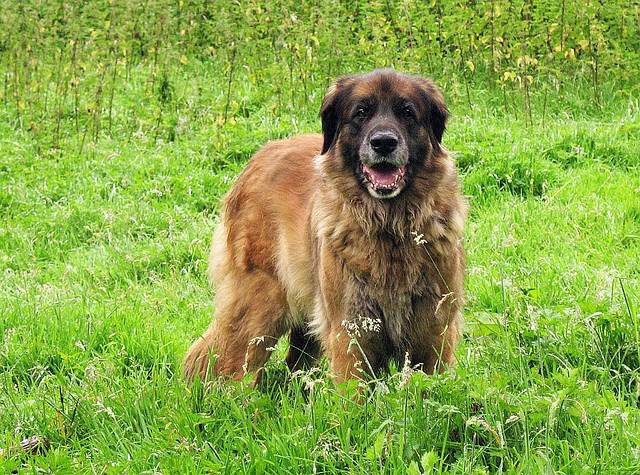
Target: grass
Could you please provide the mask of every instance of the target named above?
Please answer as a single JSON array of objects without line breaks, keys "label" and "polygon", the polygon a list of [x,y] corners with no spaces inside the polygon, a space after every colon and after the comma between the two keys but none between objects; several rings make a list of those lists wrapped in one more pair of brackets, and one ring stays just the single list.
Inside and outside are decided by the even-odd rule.
[{"label": "grass", "polygon": [[[308,76],[308,97],[289,101],[276,91],[281,71],[276,64],[262,73],[271,81],[256,81],[250,68],[237,67],[230,89],[227,62],[189,57],[163,79],[150,64],[127,65],[127,77],[113,97],[111,126],[105,114],[97,130],[95,113],[74,115],[72,91],[58,110],[4,102],[0,116],[0,446],[10,448],[0,456],[0,472],[175,473],[637,473],[640,469],[640,336],[637,317],[640,276],[640,105],[636,89],[602,82],[602,94],[612,101],[595,107],[588,82],[543,102],[543,94],[533,97],[530,119],[498,87],[473,82],[468,95],[458,77],[435,77],[445,89],[453,115],[444,143],[456,156],[471,208],[465,239],[468,256],[466,327],[455,370],[432,377],[395,368],[360,405],[354,402],[348,387],[338,391],[327,377],[326,368],[285,381],[284,344],[270,362],[265,386],[257,391],[242,383],[187,387],[180,376],[180,362],[190,342],[207,326],[213,308],[205,274],[208,247],[221,198],[252,153],[267,140],[319,129],[318,112],[324,81]],[[9,449],[32,434],[50,439],[51,449],[31,456]],[[46,84],[54,104],[59,90]],[[95,77],[83,91],[94,94]]]}]

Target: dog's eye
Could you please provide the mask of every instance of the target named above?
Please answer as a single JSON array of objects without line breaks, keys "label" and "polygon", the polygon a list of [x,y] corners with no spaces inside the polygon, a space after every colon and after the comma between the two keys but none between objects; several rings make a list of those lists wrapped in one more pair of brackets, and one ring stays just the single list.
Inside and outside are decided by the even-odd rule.
[{"label": "dog's eye", "polygon": [[401,111],[403,116],[408,119],[414,119],[415,117],[415,112],[414,108],[410,105],[407,105],[403,106]]},{"label": "dog's eye", "polygon": [[368,109],[364,106],[358,106],[354,114],[354,118],[359,119],[361,120],[366,118],[368,114]]}]

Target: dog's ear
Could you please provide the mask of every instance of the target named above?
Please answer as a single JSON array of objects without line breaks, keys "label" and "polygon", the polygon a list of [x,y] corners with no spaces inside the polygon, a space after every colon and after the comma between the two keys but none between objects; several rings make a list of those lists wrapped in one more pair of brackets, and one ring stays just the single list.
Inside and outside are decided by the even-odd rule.
[{"label": "dog's ear", "polygon": [[337,79],[329,88],[323,100],[320,114],[322,123],[323,139],[323,144],[321,154],[326,153],[335,143],[339,134],[342,111],[345,101],[352,87],[353,81],[353,76],[344,76]]},{"label": "dog's ear", "polygon": [[425,104],[425,120],[430,129],[435,140],[434,147],[439,148],[445,131],[449,113],[442,93],[432,80],[424,78],[416,78],[419,84],[423,100]]}]

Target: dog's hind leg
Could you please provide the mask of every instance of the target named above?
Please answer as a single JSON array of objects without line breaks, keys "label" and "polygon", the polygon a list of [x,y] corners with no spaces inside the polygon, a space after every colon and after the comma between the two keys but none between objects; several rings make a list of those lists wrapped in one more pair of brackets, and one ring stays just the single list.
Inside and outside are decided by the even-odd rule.
[{"label": "dog's hind leg", "polygon": [[284,290],[278,281],[267,273],[256,269],[248,271],[233,269],[220,282],[217,289],[215,301],[215,317],[207,331],[193,343],[186,356],[184,366],[185,378],[190,381],[197,377],[204,381],[210,373],[240,379],[246,374],[259,370],[267,361],[278,340],[288,329],[286,314],[288,309]]},{"label": "dog's hind leg", "polygon": [[289,350],[286,359],[287,366],[291,372],[298,370],[303,370],[311,368],[320,354],[321,348],[319,343],[314,336],[308,334],[303,326],[294,326],[291,330],[289,337]]}]

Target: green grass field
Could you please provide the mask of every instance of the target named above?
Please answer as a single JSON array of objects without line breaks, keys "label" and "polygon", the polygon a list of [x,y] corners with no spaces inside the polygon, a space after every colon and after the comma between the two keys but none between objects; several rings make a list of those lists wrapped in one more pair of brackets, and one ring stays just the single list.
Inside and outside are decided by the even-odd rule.
[{"label": "green grass field", "polygon": [[[463,61],[446,69],[415,62],[420,52],[370,36],[371,51],[355,52],[341,63],[331,58],[331,21],[299,15],[285,29],[317,24],[320,47],[308,54],[286,45],[274,52],[213,42],[211,58],[194,52],[197,22],[184,13],[171,36],[159,2],[151,3],[149,16],[134,10],[129,21],[160,25],[146,37],[128,36],[125,24],[116,49],[108,49],[111,31],[112,2],[98,2],[101,14],[83,11],[52,33],[45,28],[60,12],[29,1],[26,13],[11,7],[1,13],[9,26],[0,44],[0,366],[0,473],[521,473],[640,473],[640,332],[637,310],[640,299],[640,88],[621,73],[592,82],[590,73],[575,72],[559,87],[539,70],[529,87],[498,83],[474,63],[472,75]],[[269,364],[265,387],[253,390],[248,382],[188,387],[181,377],[180,362],[189,344],[208,325],[213,309],[205,274],[208,248],[220,200],[252,153],[267,140],[320,129],[317,110],[330,77],[375,66],[389,66],[434,77],[444,90],[453,114],[444,144],[454,152],[471,207],[465,235],[468,260],[466,326],[456,368],[436,377],[396,368],[357,404],[354,387],[335,388],[325,368],[287,380],[283,342]],[[47,437],[50,449],[27,455],[15,446],[30,436]],[[131,56],[140,42],[157,49],[165,35],[169,38],[160,55]],[[298,71],[278,51],[284,51],[303,62]],[[20,16],[38,19],[34,28]],[[350,40],[336,40],[340,52]],[[233,17],[223,8],[221,18]]]}]

